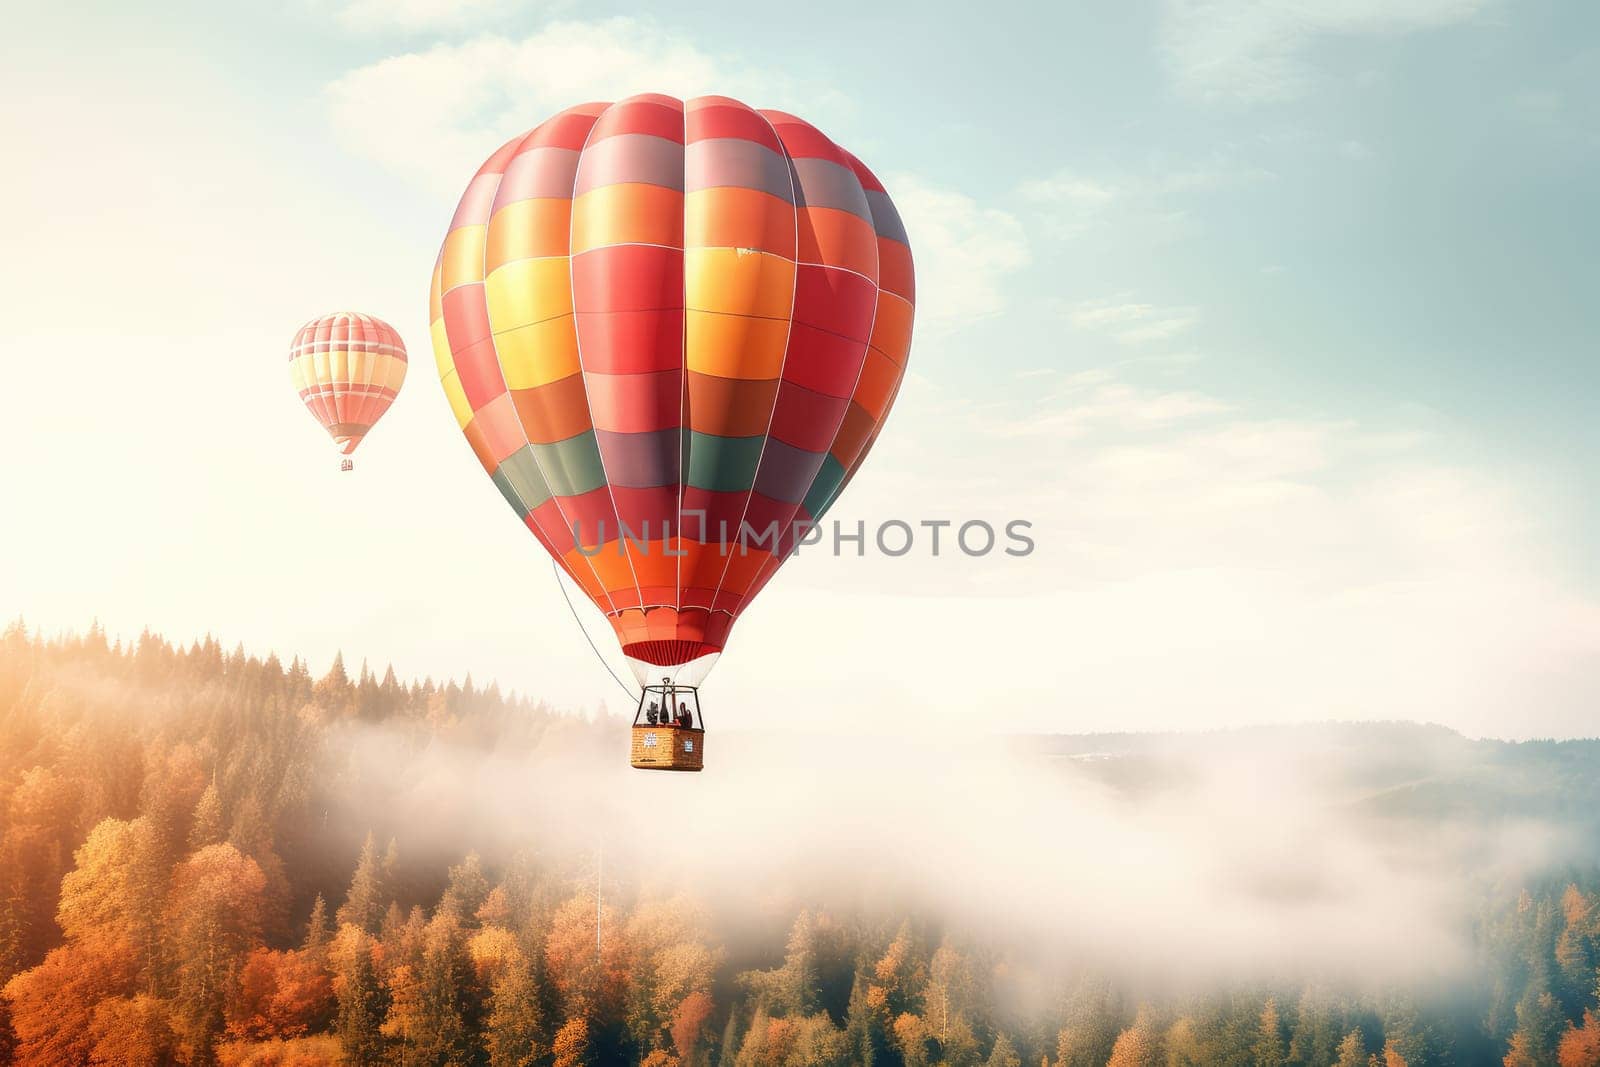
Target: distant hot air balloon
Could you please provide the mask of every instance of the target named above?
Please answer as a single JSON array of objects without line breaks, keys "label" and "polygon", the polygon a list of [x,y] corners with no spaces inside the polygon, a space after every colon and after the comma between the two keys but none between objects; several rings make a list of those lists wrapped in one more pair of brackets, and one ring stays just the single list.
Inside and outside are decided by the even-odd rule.
[{"label": "distant hot air balloon", "polygon": [[465,189],[436,263],[431,294],[432,335],[444,391],[471,447],[503,496],[562,568],[608,618],[639,683],[648,686],[635,721],[634,765],[699,769],[699,732],[641,725],[648,699],[663,719],[692,693],[722,651],[733,624],[788,556],[796,540],[795,521],[816,521],[838,496],[875,441],[902,382],[911,337],[914,297],[912,255],[900,218],[883,186],[861,162],[800,118],[723,97],[644,96],[571,108],[507,143],[485,162]]},{"label": "distant hot air balloon", "polygon": [[338,311],[312,320],[299,329],[291,345],[289,356],[292,381],[307,409],[332,437],[343,458],[341,468],[348,471],[354,465],[348,457],[392,404],[406,376],[407,358],[403,341],[392,327],[372,315]]}]

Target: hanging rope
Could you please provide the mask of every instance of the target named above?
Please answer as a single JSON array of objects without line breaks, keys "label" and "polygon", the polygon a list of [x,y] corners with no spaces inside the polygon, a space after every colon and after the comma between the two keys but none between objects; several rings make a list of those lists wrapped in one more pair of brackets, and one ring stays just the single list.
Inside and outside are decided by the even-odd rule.
[{"label": "hanging rope", "polygon": [[640,699],[613,670],[598,649],[578,615],[562,578],[560,567],[552,557],[552,567],[555,579],[571,614],[595,655],[607,672],[631,700],[636,702]]}]

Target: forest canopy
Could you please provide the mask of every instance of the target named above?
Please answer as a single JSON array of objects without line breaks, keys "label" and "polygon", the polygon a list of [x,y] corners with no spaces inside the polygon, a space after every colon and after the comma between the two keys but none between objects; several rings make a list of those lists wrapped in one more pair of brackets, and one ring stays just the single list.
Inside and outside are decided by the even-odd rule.
[{"label": "forest canopy", "polygon": [[[410,828],[383,791],[426,772],[428,754],[444,743],[525,751],[533,768],[614,760],[619,720],[571,713],[470,681],[407,681],[338,659],[325,674],[205,640],[180,647],[148,633],[126,646],[99,631],[47,639],[14,623],[0,639],[0,1061],[29,1065],[285,1064],[690,1065],[960,1065],[1082,1067],[1206,1064],[1409,1066],[1503,1062],[1508,1067],[1600,1065],[1600,884],[1593,872],[1594,745],[1492,746],[1432,735],[1450,754],[1451,775],[1362,761],[1362,804],[1382,806],[1390,826],[1425,826],[1511,792],[1526,807],[1573,815],[1590,862],[1532,871],[1516,884],[1485,878],[1465,930],[1470,966],[1428,982],[1254,975],[1197,989],[1142,983],[1097,962],[1026,951],[996,932],[913,906],[795,896],[737,915],[677,876],[623,859],[609,866],[577,837],[511,836],[461,817],[447,834]],[[1031,752],[1124,793],[1150,789],[1161,753],[1134,739],[1029,739]],[[366,746],[377,730],[389,775],[373,782]]]}]

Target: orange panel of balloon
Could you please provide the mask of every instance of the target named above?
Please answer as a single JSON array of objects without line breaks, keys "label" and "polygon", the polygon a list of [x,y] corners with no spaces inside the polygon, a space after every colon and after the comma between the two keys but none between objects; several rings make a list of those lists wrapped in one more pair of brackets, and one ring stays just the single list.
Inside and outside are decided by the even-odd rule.
[{"label": "orange panel of balloon", "polygon": [[696,687],[724,648],[733,624],[792,552],[798,525],[819,520],[857,470],[877,437],[903,379],[911,337],[914,298],[912,257],[905,229],[885,188],[858,159],[800,118],[721,97],[642,96],[566,109],[495,151],[465,186],[432,275],[430,322],[443,389],[474,453],[504,498],[558,564],[608,618],[639,683]]},{"label": "orange panel of balloon", "polygon": [[329,434],[342,457],[342,470],[353,469],[349,457],[394,401],[405,378],[407,359],[403,341],[392,327],[374,316],[352,312],[337,312],[313,319],[300,328],[291,344],[289,356],[291,380],[307,410]]}]

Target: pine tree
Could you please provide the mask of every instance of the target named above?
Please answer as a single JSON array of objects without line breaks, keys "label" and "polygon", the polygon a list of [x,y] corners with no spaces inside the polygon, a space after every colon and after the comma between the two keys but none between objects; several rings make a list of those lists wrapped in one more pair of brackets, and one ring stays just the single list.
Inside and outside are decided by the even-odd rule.
[{"label": "pine tree", "polygon": [[1160,1033],[1153,1024],[1148,1011],[1141,1009],[1133,1025],[1120,1033],[1115,1040],[1111,1054],[1107,1061],[1107,1067],[1161,1067],[1165,1062]]},{"label": "pine tree", "polygon": [[195,808],[187,843],[190,851],[196,851],[209,845],[221,843],[224,839],[224,819],[221,798],[214,778],[205,788]]},{"label": "pine tree", "polygon": [[1513,1047],[1519,1049],[1536,1064],[1544,1064],[1553,1061],[1566,1021],[1554,996],[1547,992],[1535,994],[1530,990],[1516,1007],[1517,1029],[1513,1035]]},{"label": "pine tree", "polygon": [[369,832],[362,848],[348,894],[336,914],[336,920],[341,927],[347,924],[356,926],[370,934],[378,933],[385,910],[385,881],[378,856],[374,835]]},{"label": "pine tree", "polygon": [[1260,1013],[1257,1038],[1253,1050],[1255,1067],[1282,1067],[1286,1062],[1287,1053],[1282,1032],[1282,1027],[1275,999],[1268,998]]},{"label": "pine tree", "polygon": [[1561,1067],[1600,1067],[1600,1020],[1591,1009],[1584,1009],[1581,1026],[1575,1028],[1569,1024],[1558,1046],[1558,1061]]},{"label": "pine tree", "polygon": [[175,869],[168,908],[168,947],[177,960],[175,975],[174,1026],[190,1061],[209,1062],[213,1045],[223,1029],[225,1004],[246,953],[260,938],[266,881],[257,864],[229,844],[218,844],[201,849]]},{"label": "pine tree", "polygon": [[557,1033],[553,1041],[553,1067],[584,1067],[588,1060],[590,1039],[588,1023],[581,1015],[568,1020]]},{"label": "pine tree", "polygon": [[1336,1058],[1339,1038],[1330,1007],[1320,990],[1307,988],[1301,996],[1296,1013],[1296,1020],[1288,1053],[1289,1062],[1298,1065],[1328,1064]]},{"label": "pine tree", "polygon": [[1368,1055],[1363,1034],[1359,1029],[1354,1029],[1345,1035],[1338,1047],[1338,1057],[1335,1063],[1336,1067],[1368,1067]]},{"label": "pine tree", "polygon": [[1058,1035],[1057,1056],[1060,1067],[1102,1067],[1110,1058],[1119,1030],[1120,1005],[1117,996],[1105,982],[1093,979],[1086,979],[1080,983],[1068,1001],[1064,1025]]},{"label": "pine tree", "polygon": [[854,1061],[864,1067],[882,1067],[892,1061],[887,1033],[882,1015],[870,1002],[868,982],[863,974],[857,973],[853,982],[846,1014],[846,1031]]},{"label": "pine tree", "polygon": [[1007,1035],[1001,1033],[996,1039],[990,1055],[986,1063],[986,1067],[1021,1067],[1022,1061],[1013,1043]]},{"label": "pine tree", "polygon": [[376,1067],[384,1062],[385,1045],[381,1031],[385,1010],[384,998],[373,956],[373,944],[369,936],[357,925],[343,925],[331,947],[330,955],[335,968],[337,1001],[336,1032],[348,1063],[355,1067]]},{"label": "pine tree", "polygon": [[450,867],[448,871],[448,883],[440,908],[454,916],[461,924],[471,926],[477,924],[477,914],[489,894],[488,882],[483,873],[480,860],[476,852],[469,852],[460,864]]},{"label": "pine tree", "polygon": [[306,934],[303,944],[304,950],[315,959],[322,959],[325,955],[332,935],[332,931],[324,898],[319,892],[315,898],[308,921]]},{"label": "pine tree", "polygon": [[531,962],[519,955],[506,966],[492,984],[484,1041],[490,1067],[531,1067],[541,1059],[547,1048],[536,978]]}]

